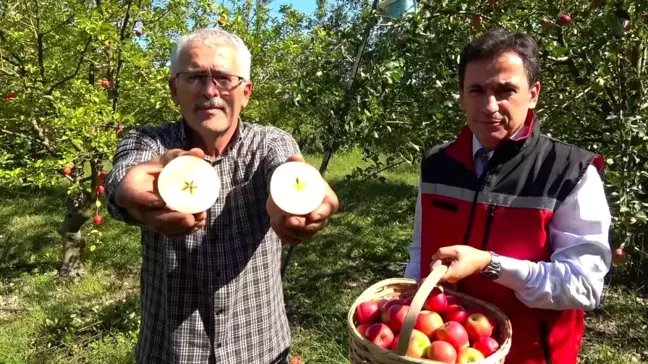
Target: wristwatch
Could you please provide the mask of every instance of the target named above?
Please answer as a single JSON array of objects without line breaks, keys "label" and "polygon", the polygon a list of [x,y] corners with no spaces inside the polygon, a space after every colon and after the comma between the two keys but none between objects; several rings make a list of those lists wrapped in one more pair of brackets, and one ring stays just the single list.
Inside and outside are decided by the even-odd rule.
[{"label": "wristwatch", "polygon": [[491,251],[488,252],[491,254],[491,260],[489,264],[480,272],[480,276],[486,279],[491,280],[496,280],[499,276],[501,268],[500,260],[499,255]]}]

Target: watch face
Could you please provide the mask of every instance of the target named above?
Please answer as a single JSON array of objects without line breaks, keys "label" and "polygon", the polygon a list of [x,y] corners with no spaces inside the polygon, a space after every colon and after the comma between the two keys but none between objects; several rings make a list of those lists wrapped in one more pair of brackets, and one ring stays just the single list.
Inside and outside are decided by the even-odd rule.
[{"label": "watch face", "polygon": [[490,280],[494,280],[498,278],[498,274],[488,271],[482,272],[482,277],[483,277]]}]

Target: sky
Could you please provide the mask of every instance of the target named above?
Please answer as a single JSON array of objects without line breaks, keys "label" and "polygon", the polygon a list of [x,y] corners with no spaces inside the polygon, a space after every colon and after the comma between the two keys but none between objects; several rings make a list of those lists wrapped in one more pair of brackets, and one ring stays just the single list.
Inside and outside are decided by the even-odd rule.
[{"label": "sky", "polygon": [[282,4],[291,4],[296,9],[304,13],[309,14],[313,14],[316,9],[316,0],[273,0],[270,4],[271,8],[278,10]]}]

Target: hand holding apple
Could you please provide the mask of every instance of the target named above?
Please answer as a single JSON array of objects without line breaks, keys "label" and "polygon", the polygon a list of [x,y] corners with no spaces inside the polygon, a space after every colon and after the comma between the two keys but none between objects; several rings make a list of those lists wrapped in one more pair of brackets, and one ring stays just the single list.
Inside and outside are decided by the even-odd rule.
[{"label": "hand holding apple", "polygon": [[[334,214],[339,208],[338,197],[318,172],[316,177],[306,166],[305,161],[301,155],[295,155],[289,158],[287,162],[301,162],[301,168],[297,168],[300,164],[291,164],[285,167],[275,179],[275,175],[284,165],[278,167],[271,181],[271,194],[268,198],[266,208],[273,230],[284,243],[297,244],[312,237],[325,227],[330,216]],[[301,175],[303,180],[298,180]]]},{"label": "hand holding apple", "polygon": [[432,257],[432,268],[444,263],[448,266],[448,270],[441,280],[443,282],[455,283],[460,280],[467,277],[480,272],[491,262],[491,253],[476,249],[466,245],[457,245],[440,248]]},{"label": "hand holding apple", "polygon": [[175,211],[169,208],[158,192],[157,180],[165,166],[179,156],[191,155],[200,158],[204,158],[204,153],[201,149],[195,148],[190,151],[176,149],[170,150],[161,156],[135,166],[131,167],[120,182],[115,195],[115,201],[117,205],[125,209],[133,219],[166,236],[183,236],[188,235],[204,227],[206,218],[206,212],[194,213],[186,213]]}]

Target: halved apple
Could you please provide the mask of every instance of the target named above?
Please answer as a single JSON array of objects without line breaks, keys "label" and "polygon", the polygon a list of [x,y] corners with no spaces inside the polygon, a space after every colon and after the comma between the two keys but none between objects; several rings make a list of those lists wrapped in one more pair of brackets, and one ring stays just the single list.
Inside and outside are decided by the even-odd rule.
[{"label": "halved apple", "polygon": [[202,212],[210,208],[216,201],[220,192],[220,179],[216,171],[212,165],[203,159],[189,155],[183,155],[175,158],[163,168],[158,178],[158,189],[162,198],[170,209],[180,212],[193,214]]},{"label": "halved apple", "polygon": [[325,191],[326,185],[324,180],[318,170],[314,167],[306,163],[293,161],[295,162],[287,162],[278,167],[273,174],[270,183],[270,193],[276,205],[282,210],[290,214],[297,215],[305,215],[310,213],[320,206],[325,196]]}]

